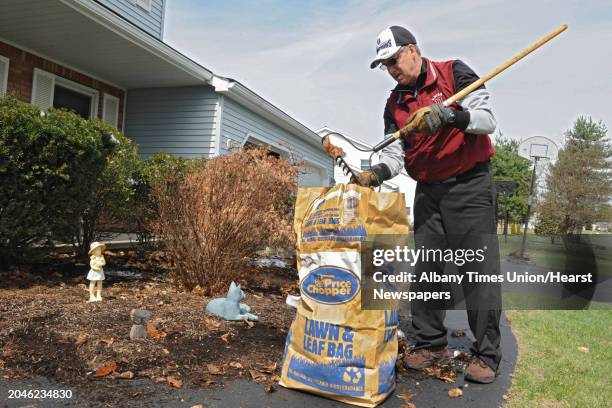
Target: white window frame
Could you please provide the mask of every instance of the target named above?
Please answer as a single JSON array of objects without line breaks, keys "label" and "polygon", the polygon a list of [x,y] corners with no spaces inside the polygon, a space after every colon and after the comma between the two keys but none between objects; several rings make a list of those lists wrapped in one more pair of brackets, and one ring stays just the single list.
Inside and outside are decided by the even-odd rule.
[{"label": "white window frame", "polygon": [[259,136],[252,132],[248,132],[241,145],[241,148],[244,148],[245,145],[250,142],[250,143],[258,145],[267,148],[272,152],[279,154],[283,158],[288,158],[290,153],[288,149],[283,146],[273,146],[266,142]]},{"label": "white window frame", "polygon": [[116,122],[115,124],[110,124],[114,127],[118,128],[119,121],[120,103],[120,98],[114,96],[109,94],[103,93],[102,104],[102,114],[101,118],[104,122],[104,119],[106,115],[106,100],[113,100],[117,103]]},{"label": "white window frame", "polygon": [[54,93],[55,91],[55,86],[59,85],[60,86],[85,95],[91,97],[90,117],[87,119],[91,120],[99,117],[97,116],[98,109],[99,93],[97,90],[88,87],[55,75]]},{"label": "white window frame", "polygon": [[6,70],[5,70],[3,78],[0,78],[0,80],[3,86],[2,87],[3,91],[4,92],[0,93],[0,97],[5,96],[7,92],[8,79],[8,75],[10,66],[10,59],[6,57],[2,56],[0,56],[0,61],[6,63]]}]

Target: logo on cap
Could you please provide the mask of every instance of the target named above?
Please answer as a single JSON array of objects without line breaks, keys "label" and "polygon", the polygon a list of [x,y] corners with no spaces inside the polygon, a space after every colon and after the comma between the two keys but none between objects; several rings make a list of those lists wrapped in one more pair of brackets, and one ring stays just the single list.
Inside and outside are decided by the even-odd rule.
[{"label": "logo on cap", "polygon": [[[391,39],[388,39],[387,41],[381,44],[377,45],[376,50],[377,53],[379,53],[381,49],[383,49],[388,48],[392,46],[392,42]],[[377,41],[380,42],[380,39]]]}]

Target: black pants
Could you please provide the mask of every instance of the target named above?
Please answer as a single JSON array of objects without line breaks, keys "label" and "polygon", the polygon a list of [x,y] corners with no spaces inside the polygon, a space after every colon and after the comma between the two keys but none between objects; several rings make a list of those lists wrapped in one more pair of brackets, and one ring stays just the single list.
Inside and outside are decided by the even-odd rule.
[{"label": "black pants", "polygon": [[[462,284],[470,328],[476,340],[471,351],[496,371],[501,360],[499,323],[501,314],[501,287],[499,283],[469,283],[465,272],[472,271],[482,274],[499,275],[499,246],[496,234],[496,196],[490,162],[482,164],[450,181],[434,184],[417,183],[414,207],[416,248],[453,250],[486,248],[484,262],[469,262],[457,267],[460,274],[465,275]],[[443,323],[445,315],[444,307],[441,303],[412,301],[411,308],[413,317],[412,324],[416,339],[415,348],[442,346],[447,344],[447,331]],[[432,261],[417,262],[415,271],[419,274],[425,270],[443,274],[445,263],[435,259]],[[418,291],[440,291],[440,283],[414,283],[411,290]]]}]

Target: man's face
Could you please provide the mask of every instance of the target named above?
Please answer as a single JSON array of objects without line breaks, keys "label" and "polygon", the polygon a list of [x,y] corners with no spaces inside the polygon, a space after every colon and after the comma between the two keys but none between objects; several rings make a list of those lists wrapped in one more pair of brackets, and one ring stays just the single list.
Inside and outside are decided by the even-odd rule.
[{"label": "man's face", "polygon": [[[414,44],[410,44],[402,48],[400,52],[388,60],[381,62],[386,66],[389,73],[398,84],[403,85],[414,85],[421,71],[421,58]],[[395,64],[391,64],[395,58]]]}]

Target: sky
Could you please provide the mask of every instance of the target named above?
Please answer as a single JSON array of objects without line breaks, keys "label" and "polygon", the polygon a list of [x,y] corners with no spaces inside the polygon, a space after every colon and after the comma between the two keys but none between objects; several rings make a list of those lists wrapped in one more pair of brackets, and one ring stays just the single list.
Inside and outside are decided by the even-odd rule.
[{"label": "sky", "polygon": [[167,0],[164,41],[218,75],[236,79],[314,131],[325,126],[372,144],[383,139],[383,106],[395,83],[388,73],[368,67],[375,54],[375,41],[379,32],[391,25],[407,27],[415,36],[423,55],[433,60],[461,59],[482,76],[563,23],[570,25],[568,30],[487,83],[499,129],[505,137],[521,140],[534,135],[541,135],[562,143],[563,133],[579,115],[588,115],[612,127],[612,109],[608,100],[612,94],[612,4],[609,0],[555,1],[460,0],[435,2],[428,0],[381,1],[349,0],[328,1],[268,0],[249,1]]}]

